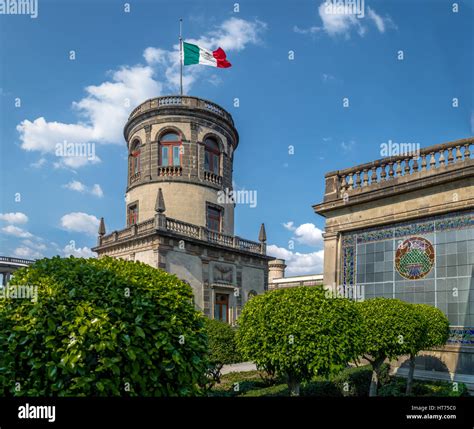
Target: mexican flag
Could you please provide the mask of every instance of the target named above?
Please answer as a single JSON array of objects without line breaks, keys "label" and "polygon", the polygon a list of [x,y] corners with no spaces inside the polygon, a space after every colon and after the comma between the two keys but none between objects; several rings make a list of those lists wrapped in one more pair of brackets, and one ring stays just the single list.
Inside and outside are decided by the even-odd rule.
[{"label": "mexican flag", "polygon": [[183,42],[184,61],[184,65],[200,64],[205,65],[211,66],[219,68],[227,68],[231,67],[231,63],[227,61],[225,52],[220,48],[214,51],[210,51],[206,49],[190,43]]}]

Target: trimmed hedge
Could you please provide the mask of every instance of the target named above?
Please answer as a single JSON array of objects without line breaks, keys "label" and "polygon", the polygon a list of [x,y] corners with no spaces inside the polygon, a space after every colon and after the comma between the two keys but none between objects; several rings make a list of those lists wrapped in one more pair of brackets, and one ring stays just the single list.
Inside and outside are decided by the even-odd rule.
[{"label": "trimmed hedge", "polygon": [[305,286],[272,291],[255,297],[247,302],[238,321],[239,327],[237,337],[238,344],[245,360],[256,362],[257,368],[285,375],[292,394],[297,395],[300,383],[317,375],[325,376],[336,373],[345,368],[348,362],[358,357],[362,351],[363,338],[362,321],[354,303],[347,299],[328,297],[322,287],[306,287]]},{"label": "trimmed hedge", "polygon": [[11,285],[32,285],[38,288],[38,302],[22,299],[4,299],[0,303],[0,394],[23,396],[108,396],[112,395],[149,396],[184,396],[201,394],[201,389],[197,386],[202,382],[207,366],[206,354],[207,348],[202,316],[193,308],[191,287],[174,276],[141,263],[105,258],[99,259],[55,258],[38,261],[29,267],[17,271],[11,281]]},{"label": "trimmed hedge", "polygon": [[228,323],[213,319],[206,318],[205,319],[205,325],[208,341],[208,356],[209,362],[208,377],[211,381],[211,383],[220,381],[221,371],[223,365],[241,362],[241,355],[237,349],[236,338],[236,328],[231,327]]}]

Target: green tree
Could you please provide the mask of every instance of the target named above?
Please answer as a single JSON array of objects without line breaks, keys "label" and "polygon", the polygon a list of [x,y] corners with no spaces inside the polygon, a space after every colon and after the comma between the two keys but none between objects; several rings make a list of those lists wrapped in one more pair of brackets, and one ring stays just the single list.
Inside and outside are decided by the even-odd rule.
[{"label": "green tree", "polygon": [[375,298],[356,303],[363,318],[364,337],[365,343],[363,355],[372,366],[372,375],[369,396],[376,396],[382,364],[387,359],[391,360],[406,354],[416,353],[420,346],[422,338],[426,331],[424,318],[413,309],[413,305],[397,299],[383,298]]},{"label": "green tree", "polygon": [[241,361],[241,356],[237,349],[236,338],[236,329],[232,327],[227,323],[222,321],[206,318],[205,319],[205,327],[208,339],[209,364],[208,377],[211,379],[213,383],[220,381],[222,367],[227,364],[237,363]]},{"label": "green tree", "polygon": [[406,388],[406,394],[410,395],[412,391],[416,354],[423,350],[438,346],[443,346],[449,338],[449,321],[443,312],[437,308],[426,304],[412,304],[413,311],[417,311],[424,320],[425,332],[421,337],[416,347],[410,355],[409,366],[409,370]]},{"label": "green tree", "polygon": [[317,375],[325,376],[339,371],[345,367],[349,361],[355,359],[361,352],[362,336],[361,320],[354,303],[344,298],[328,298],[322,287],[298,287],[273,291],[254,297],[246,304],[238,321],[237,341],[244,358],[255,362],[258,368],[271,372],[275,371],[286,376],[291,395],[298,395],[300,383]]},{"label": "green tree", "polygon": [[0,394],[32,396],[184,396],[201,394],[200,384],[207,368],[207,345],[202,315],[193,308],[191,288],[174,276],[141,263],[106,258],[98,259],[55,258],[36,261],[32,266],[16,272],[10,284],[37,287],[38,297],[36,303],[26,299],[0,299]]}]

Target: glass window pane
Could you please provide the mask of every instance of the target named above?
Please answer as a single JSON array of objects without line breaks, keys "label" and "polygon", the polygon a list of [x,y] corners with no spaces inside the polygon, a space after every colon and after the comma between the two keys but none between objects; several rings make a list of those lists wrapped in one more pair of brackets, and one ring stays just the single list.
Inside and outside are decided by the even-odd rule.
[{"label": "glass window pane", "polygon": [[164,166],[168,166],[169,164],[168,151],[168,147],[166,146],[162,146],[161,153],[161,165]]},{"label": "glass window pane", "polygon": [[160,141],[165,142],[176,141],[180,141],[180,138],[178,134],[174,133],[167,133],[160,138]]},{"label": "glass window pane", "polygon": [[138,173],[139,171],[139,152],[134,158],[134,173]]},{"label": "glass window pane", "polygon": [[178,146],[173,146],[173,165],[178,166],[180,165],[180,147]]},{"label": "glass window pane", "polygon": [[210,150],[218,153],[219,149],[217,142],[214,140],[209,138],[205,140],[205,146],[207,150]]},{"label": "glass window pane", "polygon": [[210,156],[209,152],[206,151],[205,154],[205,170],[210,171]]},{"label": "glass window pane", "polygon": [[217,175],[219,174],[219,157],[213,153],[212,158],[213,173]]}]

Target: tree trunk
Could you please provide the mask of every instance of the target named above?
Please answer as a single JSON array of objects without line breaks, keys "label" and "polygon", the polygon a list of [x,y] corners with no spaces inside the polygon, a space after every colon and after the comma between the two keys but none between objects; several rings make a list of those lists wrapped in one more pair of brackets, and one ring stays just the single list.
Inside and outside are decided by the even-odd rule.
[{"label": "tree trunk", "polygon": [[288,374],[288,385],[290,393],[290,396],[299,396],[300,394],[300,385],[299,381],[291,374]]},{"label": "tree trunk", "polygon": [[406,395],[411,395],[413,383],[414,374],[415,366],[415,356],[411,354],[410,356],[409,365],[409,369],[407,381],[406,390]]},{"label": "tree trunk", "polygon": [[369,397],[373,397],[377,396],[377,391],[379,379],[379,374],[380,368],[383,363],[384,359],[380,358],[373,361],[372,366],[372,370],[373,368],[369,392]]}]

